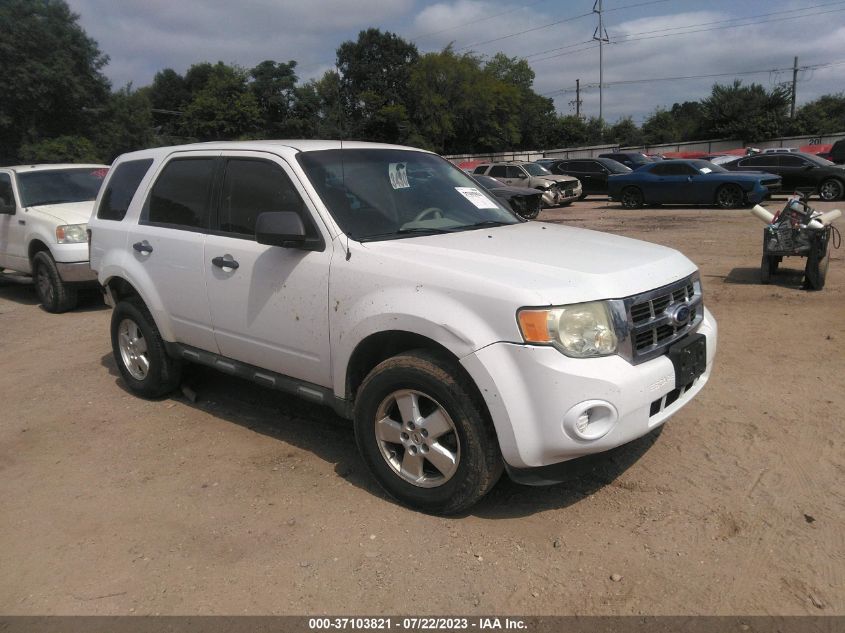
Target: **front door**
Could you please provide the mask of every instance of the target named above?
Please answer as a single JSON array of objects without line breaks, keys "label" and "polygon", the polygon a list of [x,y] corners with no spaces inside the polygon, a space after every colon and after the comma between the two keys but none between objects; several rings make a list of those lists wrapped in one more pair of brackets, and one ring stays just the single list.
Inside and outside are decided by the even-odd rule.
[{"label": "front door", "polygon": [[[146,200],[139,222],[131,232],[126,246],[127,256],[136,260],[140,273],[155,281],[154,286],[159,295],[163,317],[169,320],[177,342],[213,352],[217,351],[213,333],[206,289],[204,259],[204,243],[209,229],[212,187],[215,170],[218,164],[218,152],[177,157],[165,164]],[[147,301],[155,310],[157,301]],[[140,282],[140,288],[149,285]]]},{"label": "front door", "polygon": [[309,230],[323,232],[326,243],[330,243],[294,174],[281,159],[258,153],[241,152],[226,157],[215,231],[207,239],[205,246],[205,276],[216,339],[221,355],[322,386],[331,386],[328,310],[328,282],[331,248],[319,252],[258,244],[255,239],[255,225],[258,215],[265,212],[292,211],[299,213]]}]

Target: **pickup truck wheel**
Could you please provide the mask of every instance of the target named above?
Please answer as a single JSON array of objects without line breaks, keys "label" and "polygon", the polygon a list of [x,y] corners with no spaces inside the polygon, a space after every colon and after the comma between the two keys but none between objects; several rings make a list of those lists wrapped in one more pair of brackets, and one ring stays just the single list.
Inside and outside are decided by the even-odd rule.
[{"label": "pickup truck wheel", "polygon": [[114,357],[122,378],[129,389],[137,395],[147,398],[155,398],[163,396],[174,390],[180,382],[182,365],[180,360],[171,358],[166,352],[162,338],[147,308],[140,301],[125,300],[118,303],[113,312],[111,323],[111,338]]},{"label": "pickup truck wheel", "polygon": [[428,512],[440,514],[453,514],[466,509],[483,497],[495,484],[502,472],[502,461],[494,431],[486,418],[480,398],[452,360],[442,355],[419,349],[385,360],[370,372],[359,389],[355,404],[355,434],[359,449],[370,470],[386,492],[404,504]]},{"label": "pickup truck wheel", "polygon": [[635,187],[628,187],[622,190],[621,198],[622,206],[627,209],[640,209],[644,204],[644,197],[641,191]]},{"label": "pickup truck wheel", "polygon": [[36,293],[45,310],[52,313],[61,313],[75,308],[78,304],[78,294],[77,289],[63,282],[53,259],[49,252],[38,251],[33,258],[32,264]]}]

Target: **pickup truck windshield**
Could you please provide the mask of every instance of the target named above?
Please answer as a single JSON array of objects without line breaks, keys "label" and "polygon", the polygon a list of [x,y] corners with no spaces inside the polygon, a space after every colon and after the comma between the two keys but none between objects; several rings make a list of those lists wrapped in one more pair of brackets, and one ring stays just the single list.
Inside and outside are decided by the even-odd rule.
[{"label": "pickup truck windshield", "polygon": [[17,175],[22,205],[25,207],[95,200],[105,176],[107,170],[103,168],[74,168],[70,169],[42,170],[21,173]]},{"label": "pickup truck windshield", "polygon": [[405,150],[379,149],[345,149],[304,152],[297,155],[297,159],[337,223],[346,234],[359,241],[372,241],[469,230],[503,224],[514,224],[522,221],[499,204],[496,199],[460,170],[437,155]]}]

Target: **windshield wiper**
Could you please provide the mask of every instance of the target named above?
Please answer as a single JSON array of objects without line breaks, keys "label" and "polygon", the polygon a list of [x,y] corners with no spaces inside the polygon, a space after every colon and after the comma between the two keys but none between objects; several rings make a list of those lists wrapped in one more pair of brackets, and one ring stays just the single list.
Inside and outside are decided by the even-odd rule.
[{"label": "windshield wiper", "polygon": [[506,222],[494,220],[488,220],[463,226],[455,230],[467,230],[479,228],[485,228],[489,227],[509,225],[514,223],[510,222]]},{"label": "windshield wiper", "polygon": [[363,242],[376,240],[382,238],[389,238],[405,236],[416,234],[423,235],[431,235],[455,232],[455,229],[449,229],[425,227],[410,227],[408,228],[401,228],[391,232],[363,236],[357,239]]}]

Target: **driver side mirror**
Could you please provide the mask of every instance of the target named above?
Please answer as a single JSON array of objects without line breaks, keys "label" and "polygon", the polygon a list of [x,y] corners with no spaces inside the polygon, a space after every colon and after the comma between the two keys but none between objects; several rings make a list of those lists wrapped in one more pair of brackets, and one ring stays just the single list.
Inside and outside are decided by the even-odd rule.
[{"label": "driver side mirror", "polygon": [[315,238],[309,238],[303,220],[298,213],[289,211],[281,212],[266,212],[259,215],[256,222],[256,241],[260,244],[315,251],[323,251],[325,247],[323,240],[319,237]]}]

